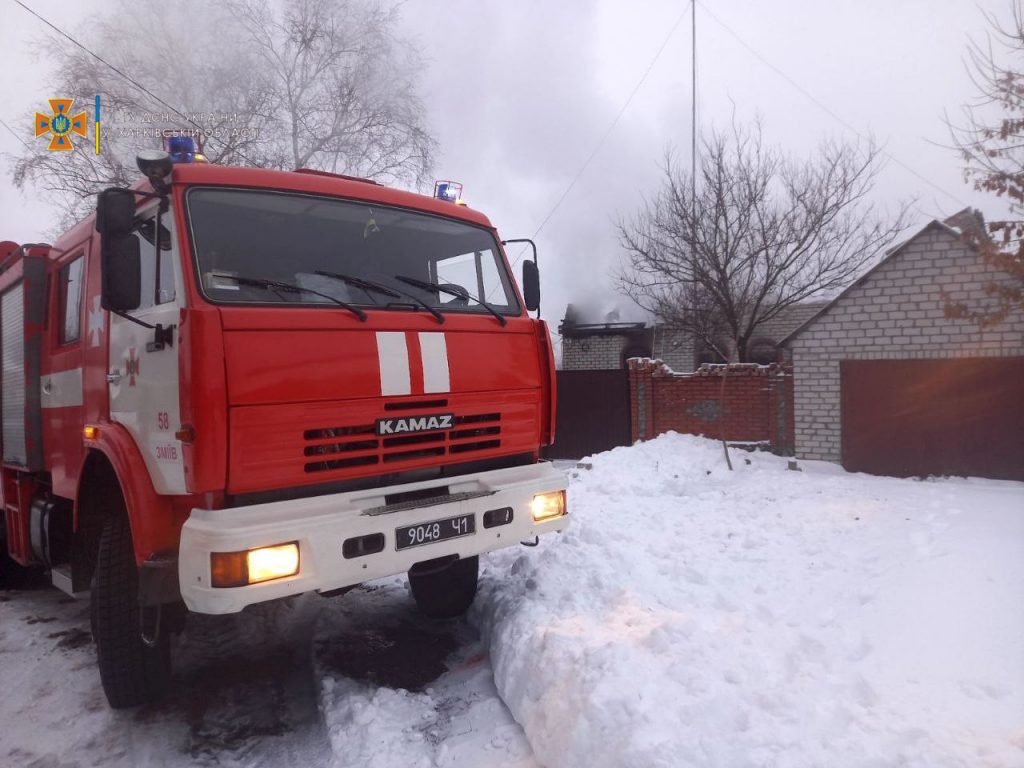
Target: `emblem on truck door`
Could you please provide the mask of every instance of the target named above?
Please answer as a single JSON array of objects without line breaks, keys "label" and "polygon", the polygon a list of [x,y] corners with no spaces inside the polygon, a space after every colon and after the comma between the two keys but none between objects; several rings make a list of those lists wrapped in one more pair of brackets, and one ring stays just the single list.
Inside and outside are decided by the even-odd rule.
[{"label": "emblem on truck door", "polygon": [[451,429],[453,425],[453,414],[437,414],[426,416],[412,416],[408,417],[377,419],[375,431],[377,435],[386,435]]},{"label": "emblem on truck door", "polygon": [[136,348],[132,347],[128,349],[128,357],[126,360],[126,372],[129,377],[129,386],[136,387],[136,377],[140,375],[140,359],[138,358]]}]

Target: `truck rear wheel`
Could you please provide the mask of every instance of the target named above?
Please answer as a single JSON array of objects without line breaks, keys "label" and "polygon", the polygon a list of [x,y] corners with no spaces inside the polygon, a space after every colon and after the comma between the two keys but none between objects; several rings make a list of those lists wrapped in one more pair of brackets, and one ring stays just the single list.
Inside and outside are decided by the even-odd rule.
[{"label": "truck rear wheel", "polygon": [[439,567],[431,563],[418,564],[409,571],[408,577],[413,596],[419,609],[428,616],[435,618],[454,618],[462,615],[469,609],[476,595],[478,580],[479,560],[478,555],[457,560],[448,565]]},{"label": "truck rear wheel", "polygon": [[102,685],[110,706],[116,709],[134,707],[160,698],[169,686],[171,665],[168,632],[159,632],[154,645],[150,646],[142,638],[142,612],[157,609],[142,609],[138,603],[138,569],[136,565],[130,529],[123,501],[119,498],[119,504],[105,524],[100,541],[92,592],[91,617]]}]

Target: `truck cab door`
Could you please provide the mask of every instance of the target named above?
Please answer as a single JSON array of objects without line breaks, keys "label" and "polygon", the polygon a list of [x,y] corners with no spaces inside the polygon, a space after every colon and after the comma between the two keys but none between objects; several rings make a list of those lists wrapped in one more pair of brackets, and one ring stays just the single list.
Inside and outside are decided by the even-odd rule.
[{"label": "truck cab door", "polygon": [[178,336],[183,293],[179,250],[171,209],[160,215],[158,225],[156,202],[140,209],[133,234],[140,239],[142,299],[139,308],[125,314],[151,326],[159,326],[157,331],[114,313],[109,314],[109,360],[107,376],[111,421],[122,424],[132,435],[145,461],[156,492],[160,494],[186,494],[181,443],[174,435],[180,426],[180,407],[178,361]]},{"label": "truck cab door", "polygon": [[43,439],[46,450],[46,462],[51,474],[54,492],[69,498],[74,498],[83,451],[81,431],[84,420],[83,367],[83,338],[88,334],[82,318],[90,243],[87,241],[60,254],[53,264],[51,271],[50,324],[48,331],[48,348],[40,382],[40,401]]}]

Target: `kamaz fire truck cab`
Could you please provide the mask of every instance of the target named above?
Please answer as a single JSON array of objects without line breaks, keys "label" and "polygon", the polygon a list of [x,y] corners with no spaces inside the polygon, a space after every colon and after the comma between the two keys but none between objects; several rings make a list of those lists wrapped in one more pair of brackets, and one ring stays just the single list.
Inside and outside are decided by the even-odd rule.
[{"label": "kamaz fire truck cab", "polygon": [[312,591],[334,594],[371,579],[407,572],[415,601],[428,615],[453,616],[466,611],[476,592],[478,555],[567,527],[564,476],[538,457],[553,438],[555,411],[554,365],[547,326],[526,313],[540,301],[535,261],[524,265],[524,298],[518,292],[496,231],[485,216],[455,201],[396,191],[368,181],[312,171],[284,172],[173,162],[164,152],[139,155],[145,181],[101,193],[96,213],[49,246],[7,246],[0,271],[0,342],[2,346],[3,532],[13,560],[50,569],[54,583],[73,594],[89,593],[102,684],[113,707],[132,706],[160,695],[170,677],[169,633],[180,630],[185,612],[232,613],[256,603]]}]

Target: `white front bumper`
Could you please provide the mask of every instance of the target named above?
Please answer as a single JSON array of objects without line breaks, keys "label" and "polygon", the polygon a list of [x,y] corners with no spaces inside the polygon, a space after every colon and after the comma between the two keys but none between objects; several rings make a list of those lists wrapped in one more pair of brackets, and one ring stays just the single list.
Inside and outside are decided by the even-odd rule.
[{"label": "white front bumper", "polygon": [[[566,477],[547,462],[475,474],[323,496],[218,510],[194,509],[182,530],[179,554],[179,578],[182,597],[190,611],[213,614],[236,613],[247,605],[305,592],[332,590],[408,571],[415,563],[454,554],[464,558],[515,544],[541,534],[566,529],[569,517],[565,516],[534,524],[529,506],[535,494],[566,489]],[[211,583],[211,553],[240,551],[298,540],[301,566],[298,575],[243,587],[214,588]],[[396,550],[395,528],[471,513],[475,518],[475,533],[458,538]],[[385,496],[433,488],[445,485],[450,496],[464,495],[462,499],[409,508],[387,509]],[[380,532],[386,537],[383,551],[349,560],[342,556],[344,540]],[[512,523],[492,528],[483,528],[483,512],[508,507],[514,510]]]}]

